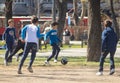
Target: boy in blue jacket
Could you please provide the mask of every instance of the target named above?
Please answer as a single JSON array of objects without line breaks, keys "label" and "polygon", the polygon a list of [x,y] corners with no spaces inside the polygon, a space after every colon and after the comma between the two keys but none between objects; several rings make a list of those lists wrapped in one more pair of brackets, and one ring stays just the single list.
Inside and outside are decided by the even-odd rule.
[{"label": "boy in blue jacket", "polygon": [[110,53],[110,71],[109,75],[110,75],[114,74],[115,70],[114,59],[114,55],[116,51],[117,41],[118,41],[116,33],[115,33],[113,28],[112,27],[112,22],[110,20],[106,20],[104,24],[105,26],[105,28],[102,33],[102,51],[100,59],[99,72],[96,73],[96,75],[102,75],[103,73],[103,69],[104,61],[107,55]]},{"label": "boy in blue jacket", "polygon": [[53,22],[51,25],[52,28],[53,29],[46,33],[46,35],[44,37],[44,41],[46,41],[49,36],[50,44],[52,47],[52,53],[47,59],[45,62],[45,64],[49,64],[49,62],[54,56],[54,61],[56,64],[58,57],[58,55],[60,51],[60,47],[58,46],[59,42],[60,42],[62,41],[58,38],[57,34],[57,30],[58,24],[57,22]]},{"label": "boy in blue jacket", "polygon": [[[6,50],[4,63],[7,67],[8,63],[7,65],[7,59],[10,53],[12,53],[14,43],[16,42],[16,35],[14,25],[14,20],[13,19],[9,19],[8,21],[8,25],[9,25],[4,32],[3,36],[2,37],[3,41],[7,42],[6,43]],[[11,59],[12,61],[12,58]]]}]

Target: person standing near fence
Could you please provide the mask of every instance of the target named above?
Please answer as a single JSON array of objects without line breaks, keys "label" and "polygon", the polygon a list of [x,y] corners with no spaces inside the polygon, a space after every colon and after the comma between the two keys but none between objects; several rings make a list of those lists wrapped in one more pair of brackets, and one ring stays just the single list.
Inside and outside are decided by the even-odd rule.
[{"label": "person standing near fence", "polygon": [[113,28],[112,27],[112,21],[108,20],[105,20],[104,24],[105,26],[105,28],[102,33],[102,51],[100,59],[99,70],[96,74],[96,75],[101,76],[99,75],[103,75],[103,69],[104,61],[107,55],[110,53],[110,71],[109,75],[110,75],[114,74],[115,70],[114,57],[116,50],[118,40],[117,37],[116,33],[115,33]]},{"label": "person standing near fence", "polygon": [[[10,53],[12,53],[13,48],[14,44],[16,41],[16,35],[14,25],[14,20],[13,19],[9,19],[8,21],[8,25],[9,25],[6,29],[3,34],[3,38],[2,36],[3,41],[7,42],[6,43],[6,51],[5,56],[4,65],[8,66],[6,65],[9,65],[7,63],[7,59]],[[11,58],[11,60],[12,60],[12,59]]]},{"label": "person standing near fence", "polygon": [[44,35],[42,34],[40,34],[40,30],[38,26],[38,18],[35,16],[34,15],[31,19],[31,24],[26,25],[22,30],[21,35],[23,41],[25,41],[25,45],[24,50],[20,63],[18,67],[18,71],[17,72],[18,74],[22,74],[22,71],[21,70],[25,60],[26,60],[27,57],[29,52],[31,51],[31,56],[29,64],[27,69],[28,69],[29,72],[33,73],[32,65],[36,56],[38,42],[38,38],[40,38]]}]

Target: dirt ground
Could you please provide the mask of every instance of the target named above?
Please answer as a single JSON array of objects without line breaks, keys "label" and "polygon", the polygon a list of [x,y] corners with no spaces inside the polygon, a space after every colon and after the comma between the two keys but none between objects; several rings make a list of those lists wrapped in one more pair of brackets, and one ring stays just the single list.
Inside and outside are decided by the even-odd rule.
[{"label": "dirt ground", "polygon": [[119,83],[120,81],[120,69],[117,68],[116,71],[117,72],[113,75],[112,76],[108,75],[109,73],[109,69],[105,69],[104,74],[103,76],[97,76],[95,75],[97,71],[97,68],[80,67],[76,66],[75,67],[65,66],[41,66],[33,67],[34,71],[34,73],[29,73],[24,65],[22,72],[24,73],[20,75],[17,74],[17,66],[10,66],[4,67],[6,66],[0,66],[0,83]]}]

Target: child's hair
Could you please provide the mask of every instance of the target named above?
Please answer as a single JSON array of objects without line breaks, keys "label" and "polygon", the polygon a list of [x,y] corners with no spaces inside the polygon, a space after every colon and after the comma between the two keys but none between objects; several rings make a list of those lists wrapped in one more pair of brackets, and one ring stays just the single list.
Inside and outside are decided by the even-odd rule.
[{"label": "child's hair", "polygon": [[9,19],[8,22],[9,23],[14,22],[14,20],[13,19]]},{"label": "child's hair", "polygon": [[33,23],[37,23],[38,21],[38,20],[37,16],[33,15],[31,19],[32,24]]},{"label": "child's hair", "polygon": [[104,23],[105,27],[111,27],[112,25],[112,21],[108,19],[107,20],[106,19]]},{"label": "child's hair", "polygon": [[50,25],[50,23],[46,21],[43,25],[45,26],[43,27],[49,27]]},{"label": "child's hair", "polygon": [[52,27],[56,25],[60,25],[59,24],[58,22],[53,22],[51,25]]}]

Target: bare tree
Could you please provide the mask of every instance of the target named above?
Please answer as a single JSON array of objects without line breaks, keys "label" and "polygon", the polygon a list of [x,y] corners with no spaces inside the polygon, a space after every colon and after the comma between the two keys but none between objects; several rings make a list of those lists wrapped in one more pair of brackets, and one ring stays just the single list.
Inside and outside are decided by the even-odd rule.
[{"label": "bare tree", "polygon": [[86,1],[87,3],[87,0],[81,0],[82,8],[81,17],[80,15],[81,19],[80,17],[80,22],[81,22],[85,15],[87,8],[86,4],[87,5]]},{"label": "bare tree", "polygon": [[66,19],[66,15],[67,7],[67,0],[56,0],[57,5],[58,9],[58,20],[59,24],[58,29],[58,35],[62,40],[62,35],[65,23]]},{"label": "bare tree", "polygon": [[117,34],[118,40],[119,38],[120,35],[119,34],[119,29],[118,25],[115,14],[114,9],[113,0],[110,0],[111,10],[113,23],[115,28],[115,30]]},{"label": "bare tree", "polygon": [[12,4],[13,0],[6,0],[5,3],[5,12],[6,22],[6,26],[8,26],[8,19],[12,18]]},{"label": "bare tree", "polygon": [[80,0],[82,5],[82,11],[80,16],[81,18],[79,20],[78,9],[78,4],[77,6],[78,0],[73,0],[74,13],[74,16],[73,14],[75,21],[75,25],[79,25],[80,21],[81,22],[85,15],[87,8],[86,3],[87,5],[86,1],[87,3],[87,0]]},{"label": "bare tree", "polygon": [[78,0],[73,0],[74,13],[73,18],[74,16],[75,24],[76,25],[78,26],[79,24],[79,19],[78,12],[78,8],[77,4]]},{"label": "bare tree", "polygon": [[100,9],[100,0],[88,0],[88,9],[89,13],[88,11],[88,16],[89,20],[88,18],[89,22],[88,27],[89,28],[88,35],[88,40],[87,55],[87,61],[99,61],[99,59],[101,52],[101,33],[102,31],[101,24]]}]

